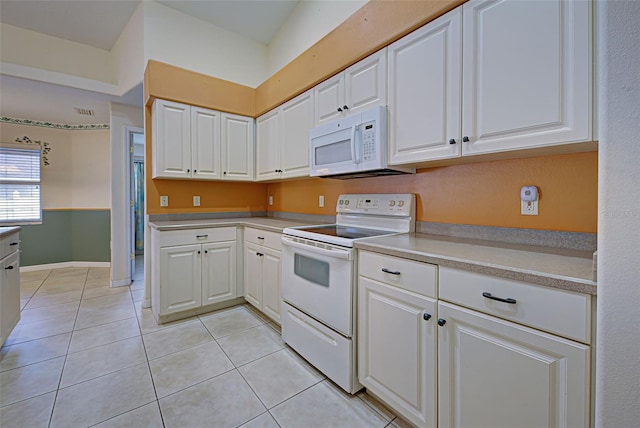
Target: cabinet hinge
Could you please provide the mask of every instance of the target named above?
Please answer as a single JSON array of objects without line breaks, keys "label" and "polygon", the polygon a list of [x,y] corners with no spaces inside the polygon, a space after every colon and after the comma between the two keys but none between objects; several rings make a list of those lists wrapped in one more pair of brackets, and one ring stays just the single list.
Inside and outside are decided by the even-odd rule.
[{"label": "cabinet hinge", "polygon": [[134,207],[134,200],[130,200],[130,207]]},{"label": "cabinet hinge", "polygon": [[132,153],[133,155],[134,151],[134,147],[132,144],[130,147],[130,153]]},{"label": "cabinet hinge", "polygon": [[135,260],[135,255],[133,252],[130,256],[131,261],[132,260]]}]

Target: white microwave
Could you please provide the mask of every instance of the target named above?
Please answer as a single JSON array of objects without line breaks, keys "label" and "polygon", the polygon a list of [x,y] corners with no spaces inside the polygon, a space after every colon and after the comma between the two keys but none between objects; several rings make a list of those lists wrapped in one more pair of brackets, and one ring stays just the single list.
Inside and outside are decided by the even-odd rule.
[{"label": "white microwave", "polygon": [[388,167],[387,162],[387,113],[386,106],[379,106],[317,127],[310,130],[310,175],[313,176],[343,179],[385,175],[393,175],[409,173],[414,173],[415,169],[408,168]]}]

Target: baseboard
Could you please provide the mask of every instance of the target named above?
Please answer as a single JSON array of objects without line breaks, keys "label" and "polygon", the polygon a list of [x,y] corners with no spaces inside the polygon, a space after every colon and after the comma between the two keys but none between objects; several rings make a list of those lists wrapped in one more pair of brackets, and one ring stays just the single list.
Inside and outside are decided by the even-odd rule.
[{"label": "baseboard", "polygon": [[144,299],[142,303],[142,308],[151,308],[151,299]]},{"label": "baseboard", "polygon": [[124,278],[126,279],[116,280],[112,280],[110,284],[111,287],[115,287],[126,286],[130,285],[132,282],[131,278]]},{"label": "baseboard", "polygon": [[105,267],[110,268],[110,262],[91,262],[73,261],[68,262],[63,262],[47,264],[36,265],[28,266],[24,266],[20,267],[20,272],[26,272],[44,270],[65,268],[74,267]]}]

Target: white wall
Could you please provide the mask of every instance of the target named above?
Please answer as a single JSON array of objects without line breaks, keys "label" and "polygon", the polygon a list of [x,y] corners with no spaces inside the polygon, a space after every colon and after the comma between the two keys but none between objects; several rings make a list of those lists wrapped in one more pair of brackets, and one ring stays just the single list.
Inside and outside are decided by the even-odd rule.
[{"label": "white wall", "polygon": [[268,51],[268,61],[267,78],[275,73],[329,33],[365,4],[369,0],[334,1],[311,0],[299,2],[295,9],[270,43]]},{"label": "white wall", "polygon": [[110,125],[111,193],[111,277],[112,285],[125,285],[131,283],[131,265],[129,257],[128,243],[130,239],[131,221],[129,202],[130,198],[129,179],[130,174],[128,141],[126,139],[126,127],[143,128],[144,122],[143,109],[120,104],[112,103],[110,107],[111,114]]},{"label": "white wall", "polygon": [[71,158],[73,173],[71,186],[72,190],[72,207],[82,209],[111,209],[111,170],[110,147],[110,130],[93,130],[89,131],[77,130],[70,131],[72,149]]},{"label": "white wall", "polygon": [[267,61],[267,50],[266,46],[154,2],[144,2],[144,20],[145,60],[152,59],[194,71],[255,88],[266,79]]},{"label": "white wall", "polygon": [[142,82],[146,64],[144,50],[144,6],[141,2],[118,38],[111,51],[111,61],[113,70],[113,74],[117,83],[120,94],[123,94]]},{"label": "white wall", "polygon": [[636,427],[640,425],[640,200],[635,193],[640,186],[640,145],[637,140],[640,130],[640,1],[598,1],[599,103],[599,172],[597,345],[596,368],[596,427]]},{"label": "white wall", "polygon": [[114,83],[109,51],[70,41],[5,24],[0,24],[0,59],[3,63],[7,63],[30,67],[103,82]]}]

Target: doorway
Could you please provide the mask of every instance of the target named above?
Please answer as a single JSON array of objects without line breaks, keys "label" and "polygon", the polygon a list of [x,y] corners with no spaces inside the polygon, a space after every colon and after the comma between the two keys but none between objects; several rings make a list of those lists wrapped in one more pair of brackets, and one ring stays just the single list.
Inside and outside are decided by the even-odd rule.
[{"label": "doorway", "polygon": [[133,128],[129,130],[130,171],[130,208],[130,231],[131,277],[133,282],[144,283],[144,209],[145,205],[144,201],[145,197],[144,193],[145,183],[144,134],[142,130]]}]

